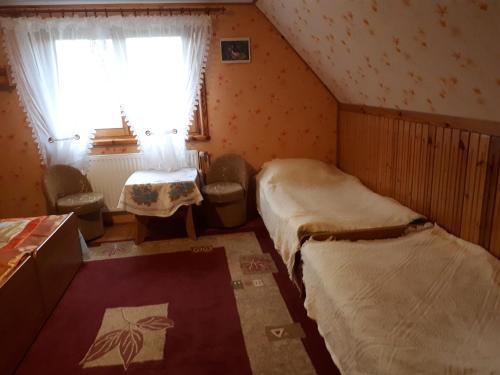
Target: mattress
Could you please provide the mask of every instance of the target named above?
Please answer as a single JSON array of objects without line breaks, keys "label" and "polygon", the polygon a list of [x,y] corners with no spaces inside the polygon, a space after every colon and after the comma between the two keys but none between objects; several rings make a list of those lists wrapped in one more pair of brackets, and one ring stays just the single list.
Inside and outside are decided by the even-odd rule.
[{"label": "mattress", "polygon": [[36,255],[36,251],[64,220],[67,215],[51,215],[47,216],[24,218],[18,218],[0,219],[0,286],[26,257],[32,255]]},{"label": "mattress", "polygon": [[257,177],[257,208],[268,230],[276,248],[279,252],[288,268],[289,273],[292,277],[295,258],[302,239],[314,233],[327,233],[332,235],[369,229],[403,226],[424,217],[392,199],[377,194],[368,189],[355,177],[347,174],[334,167],[320,161],[308,159],[278,159],[265,163]]},{"label": "mattress", "polygon": [[457,238],[436,227],[395,239],[374,241],[308,241],[302,246],[303,276],[306,292],[305,306],[310,317],[317,321],[319,329],[335,362],[343,374],[500,374],[500,262],[482,248]]}]

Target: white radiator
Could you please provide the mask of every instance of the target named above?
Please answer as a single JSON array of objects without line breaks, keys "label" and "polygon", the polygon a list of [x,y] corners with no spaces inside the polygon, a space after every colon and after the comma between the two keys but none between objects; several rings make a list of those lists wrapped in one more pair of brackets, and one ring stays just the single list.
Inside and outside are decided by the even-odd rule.
[{"label": "white radiator", "polygon": [[[109,211],[118,211],[117,206],[123,186],[130,175],[134,172],[138,170],[144,169],[142,154],[136,153],[133,154],[94,155],[90,157],[90,167],[87,176],[92,186],[94,191],[101,192],[104,194],[104,202]],[[199,169],[199,160],[198,151],[194,150],[189,150],[187,155],[189,166]]]}]

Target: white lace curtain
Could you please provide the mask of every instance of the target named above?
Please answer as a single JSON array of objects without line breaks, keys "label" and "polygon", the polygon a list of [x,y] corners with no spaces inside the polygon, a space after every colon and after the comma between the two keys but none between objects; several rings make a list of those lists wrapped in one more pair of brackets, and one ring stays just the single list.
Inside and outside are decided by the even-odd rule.
[{"label": "white lace curtain", "polygon": [[[90,18],[0,18],[7,53],[20,99],[26,113],[43,162],[49,165],[68,164],[85,171],[88,164],[88,156],[94,129],[105,127],[107,122],[115,121],[121,110],[136,136],[149,168],[171,170],[185,166],[185,137],[197,103],[211,32],[211,21],[209,15],[164,17],[156,16],[132,17],[117,16]],[[69,68],[78,63],[83,67],[77,75]],[[99,69],[91,69],[95,64]]]}]

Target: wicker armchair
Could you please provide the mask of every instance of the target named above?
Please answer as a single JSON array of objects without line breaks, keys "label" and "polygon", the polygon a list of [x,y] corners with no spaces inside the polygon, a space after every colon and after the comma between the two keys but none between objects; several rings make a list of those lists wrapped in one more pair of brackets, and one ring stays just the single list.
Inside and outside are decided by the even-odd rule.
[{"label": "wicker armchair", "polygon": [[206,185],[201,189],[205,199],[204,206],[205,218],[209,226],[222,227],[229,228],[239,226],[245,223],[247,218],[247,197],[249,177],[249,171],[246,162],[240,156],[233,154],[228,154],[220,157],[212,164],[206,174]]},{"label": "wicker armchair", "polygon": [[66,165],[54,165],[47,170],[43,178],[43,186],[49,214],[63,214],[71,212],[75,212],[78,218],[78,226],[85,240],[90,240],[101,236],[104,232],[102,218],[102,209],[104,205],[102,193],[93,192],[90,184],[86,177],[77,169]]}]

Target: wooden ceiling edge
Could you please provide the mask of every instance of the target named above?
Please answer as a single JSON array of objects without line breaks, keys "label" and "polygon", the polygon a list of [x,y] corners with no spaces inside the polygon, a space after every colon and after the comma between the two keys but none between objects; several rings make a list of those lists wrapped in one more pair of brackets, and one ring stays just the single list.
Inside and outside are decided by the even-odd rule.
[{"label": "wooden ceiling edge", "polygon": [[151,6],[182,6],[186,7],[193,6],[220,6],[243,5],[253,5],[258,0],[249,0],[245,2],[226,2],[222,1],[212,2],[202,2],[198,1],[188,2],[180,2],[174,3],[166,1],[150,2],[146,1],[142,2],[137,1],[133,2],[91,2],[87,3],[83,2],[79,2],[63,4],[59,3],[53,4],[37,4],[33,5],[21,4],[0,4],[0,8],[40,8],[63,7],[70,7],[77,6],[75,7],[108,6],[138,6],[142,7]]},{"label": "wooden ceiling edge", "polygon": [[413,111],[387,108],[344,103],[339,102],[339,111],[361,113],[371,115],[389,117],[393,118],[427,123],[440,126],[476,132],[487,135],[500,137],[500,122],[498,121],[476,119],[470,118],[458,117],[447,115]]},{"label": "wooden ceiling edge", "polygon": [[117,12],[133,9],[134,10],[142,10],[167,11],[171,10],[176,11],[184,9],[194,11],[199,10],[226,11],[226,6],[239,5],[253,5],[249,3],[233,4],[216,3],[210,4],[179,4],[157,3],[140,3],[136,4],[128,3],[120,4],[114,3],[112,4],[90,4],[56,5],[19,6],[0,6],[0,12],[7,14],[24,12],[29,13],[43,12],[50,11],[55,14],[62,12],[81,11],[85,11],[92,12],[96,10],[104,12],[105,10]]},{"label": "wooden ceiling edge", "polygon": [[76,8],[74,9],[97,8],[119,9],[121,8],[125,9],[133,7],[136,8],[161,8],[165,9],[172,8],[219,8],[237,6],[253,6],[254,2],[238,3],[217,2],[211,3],[202,3],[198,2],[188,3],[151,2],[121,3],[76,3],[72,4],[30,5],[0,5],[0,10],[4,11],[23,10],[54,9],[69,9]]}]

